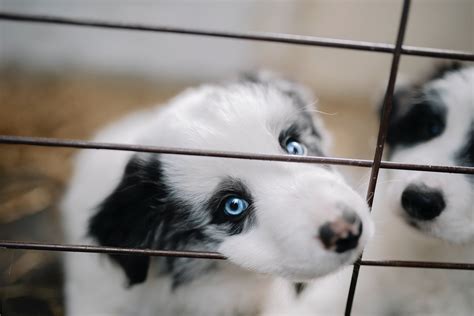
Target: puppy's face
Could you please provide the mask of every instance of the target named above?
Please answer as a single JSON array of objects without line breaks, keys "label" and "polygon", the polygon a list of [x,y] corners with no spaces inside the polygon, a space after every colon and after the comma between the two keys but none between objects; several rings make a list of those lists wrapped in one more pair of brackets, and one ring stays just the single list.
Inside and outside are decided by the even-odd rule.
[{"label": "puppy's face", "polygon": [[[409,87],[400,89],[395,95],[394,104],[387,140],[389,147],[390,160],[397,162],[440,165],[474,166],[474,68],[448,70],[420,87]],[[474,240],[474,175],[446,174],[427,172],[401,171],[393,171],[390,188],[391,204],[405,218],[408,223],[422,231],[449,241],[462,242]]]},{"label": "puppy's face", "polygon": [[[136,155],[130,161],[119,186],[104,202],[91,222],[90,232],[101,244],[166,249],[220,251],[236,264],[259,272],[275,274],[297,280],[317,277],[331,272],[356,259],[373,230],[366,204],[341,178],[332,168],[323,165],[169,155]],[[165,146],[271,154],[324,155],[324,133],[319,122],[314,120],[307,106],[311,101],[303,89],[289,82],[259,77],[253,80],[221,87],[212,86],[186,92],[176,98],[157,117],[156,122],[145,130],[141,143]],[[158,262],[159,268],[172,275],[176,286],[218,267],[211,261],[168,257],[164,262]],[[149,259],[116,256],[115,260],[124,268],[131,284],[144,281]]]}]

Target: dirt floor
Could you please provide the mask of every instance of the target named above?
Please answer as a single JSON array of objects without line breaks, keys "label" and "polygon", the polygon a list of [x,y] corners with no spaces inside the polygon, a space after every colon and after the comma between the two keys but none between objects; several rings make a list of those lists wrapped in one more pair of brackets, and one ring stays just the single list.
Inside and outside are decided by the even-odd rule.
[{"label": "dirt floor", "polygon": [[[13,68],[0,70],[0,134],[81,139],[87,139],[100,127],[134,110],[162,102],[181,90],[184,85],[150,81],[137,77],[72,72],[62,75],[38,72],[30,72]],[[71,173],[71,159],[75,151],[71,149],[12,145],[0,145],[0,239],[62,243],[61,233],[56,205]],[[0,250],[0,315],[62,315],[62,272],[59,254],[50,252]],[[319,110],[327,113],[322,115],[327,126],[333,135],[334,156],[371,159],[377,127],[376,118],[366,100],[342,99],[321,96]],[[363,186],[367,169],[343,168],[342,172],[349,176],[354,186]]]}]

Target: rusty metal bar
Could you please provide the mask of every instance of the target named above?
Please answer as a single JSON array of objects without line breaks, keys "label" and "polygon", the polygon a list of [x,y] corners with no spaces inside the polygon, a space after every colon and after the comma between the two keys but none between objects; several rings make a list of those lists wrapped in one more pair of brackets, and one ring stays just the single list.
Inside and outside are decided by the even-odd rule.
[{"label": "rusty metal bar", "polygon": [[[142,249],[85,245],[74,245],[50,243],[29,242],[21,241],[0,240],[0,248],[12,250],[26,250],[47,251],[68,252],[89,253],[104,254],[127,255],[149,256],[158,257],[165,256],[170,257],[182,257],[203,259],[226,260],[227,257],[217,252],[199,251],[153,250],[155,249]],[[382,260],[358,260],[357,264],[365,266],[390,267],[423,268],[436,269],[466,270],[474,270],[474,263],[444,262],[418,261]]]},{"label": "rusty metal bar", "polygon": [[359,260],[358,263],[363,266],[388,267],[413,268],[435,269],[454,270],[474,270],[474,263],[467,263],[445,262],[421,261],[414,261],[392,260]]},{"label": "rusty metal bar", "polygon": [[[402,47],[408,21],[409,12],[411,1],[409,0],[404,0],[403,2],[398,31],[390,72],[389,79],[385,95],[376,148],[374,156],[372,169],[368,187],[366,199],[370,209],[372,208],[374,196],[376,188],[378,176],[381,165],[382,156],[389,123],[389,119],[392,107],[392,102],[396,79],[397,77],[399,64],[402,51]],[[354,266],[346,304],[345,313],[346,316],[350,316],[353,304],[354,297],[361,265],[356,262]]]},{"label": "rusty metal bar", "polygon": [[[258,32],[234,32],[148,25],[135,23],[120,23],[95,20],[19,14],[0,12],[0,20],[16,21],[90,27],[194,35],[247,40],[347,49],[372,52],[393,53],[393,57],[389,81],[386,92],[376,148],[373,161],[368,160],[325,157],[305,157],[282,155],[271,155],[216,151],[196,150],[176,148],[89,142],[85,141],[32,137],[0,136],[0,143],[60,147],[66,147],[131,151],[227,158],[326,164],[342,165],[372,168],[367,195],[367,203],[372,207],[379,172],[380,168],[414,170],[438,172],[474,174],[474,168],[470,167],[405,164],[381,161],[395,83],[401,54],[424,57],[444,58],[468,61],[474,61],[474,53],[421,47],[402,46],[409,14],[410,0],[404,0],[396,44],[390,44],[285,34]],[[78,245],[67,245],[23,242],[15,241],[0,241],[0,247],[11,249],[20,249],[120,254],[127,255],[168,256],[210,259],[227,259],[223,255],[213,252],[183,251],[139,249]],[[359,273],[360,266],[371,266],[440,269],[474,270],[474,263],[379,260],[359,260],[355,262],[344,315],[350,316]]]},{"label": "rusty metal bar", "polygon": [[0,248],[11,249],[35,250],[69,252],[94,253],[102,253],[122,255],[135,255],[156,256],[179,257],[226,260],[226,257],[221,254],[215,252],[197,251],[187,251],[165,250],[141,249],[99,246],[85,245],[69,245],[49,243],[14,241],[0,240]]},{"label": "rusty metal bar", "polygon": [[[184,155],[225,158],[254,160],[275,161],[301,163],[313,163],[350,166],[357,167],[372,167],[373,163],[371,160],[328,157],[306,156],[282,155],[248,153],[223,151],[201,150],[181,148],[124,144],[87,141],[79,140],[22,136],[0,135],[0,144],[27,145],[53,147],[61,147],[91,149],[112,150],[142,152],[166,154]],[[387,169],[416,170],[431,172],[453,173],[464,174],[474,174],[474,167],[456,166],[426,165],[411,164],[382,161],[380,167]]]},{"label": "rusty metal bar", "polygon": [[[393,53],[396,47],[392,44],[319,37],[265,32],[238,32],[226,31],[206,30],[191,28],[159,26],[137,23],[114,22],[83,18],[70,18],[53,16],[14,13],[4,12],[0,12],[0,20],[9,21],[41,23],[73,26],[92,27],[126,30],[155,32],[179,34],[204,36],[245,40],[292,44],[357,50],[362,51],[386,53]],[[421,47],[405,46],[400,50],[402,54],[424,57],[441,58],[453,59],[467,61],[474,61],[474,53],[468,52]]]}]

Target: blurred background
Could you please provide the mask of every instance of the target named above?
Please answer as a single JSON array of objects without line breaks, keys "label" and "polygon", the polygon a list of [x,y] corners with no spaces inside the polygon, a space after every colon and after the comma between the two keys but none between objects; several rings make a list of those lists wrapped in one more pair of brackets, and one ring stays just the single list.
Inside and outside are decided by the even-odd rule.
[{"label": "blurred background", "polygon": [[[378,125],[374,102],[384,91],[392,56],[386,54],[194,36],[0,21],[0,134],[88,139],[100,127],[134,110],[163,102],[186,87],[205,82],[216,82],[237,76],[241,72],[261,68],[270,69],[306,84],[316,92],[326,125],[333,135],[333,152],[335,156],[372,159]],[[0,11],[126,22],[216,30],[274,32],[388,43],[394,43],[401,9],[401,0],[308,0],[304,1],[146,0],[0,0]],[[1,145],[0,150],[0,239],[62,242],[56,205],[71,173],[71,161],[74,151],[70,149]],[[43,252],[2,251],[0,255],[0,314],[9,315],[62,315],[62,276],[58,254]],[[412,5],[405,45],[474,51],[474,0],[415,0]],[[407,79],[418,77],[429,71],[437,61],[430,58],[402,56],[400,72]],[[363,192],[366,184],[367,169],[343,168],[351,183]]]}]

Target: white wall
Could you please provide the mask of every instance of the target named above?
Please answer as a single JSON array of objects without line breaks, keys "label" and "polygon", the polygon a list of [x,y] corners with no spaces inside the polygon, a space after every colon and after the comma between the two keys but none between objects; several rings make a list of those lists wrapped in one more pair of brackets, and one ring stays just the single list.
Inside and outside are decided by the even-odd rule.
[{"label": "white wall", "polygon": [[[272,68],[314,85],[321,94],[344,96],[364,96],[371,93],[375,85],[386,79],[390,63],[391,55],[342,50],[179,35],[109,30],[0,21],[0,64],[14,63],[59,70],[74,67],[82,69],[143,74],[160,79],[190,81],[220,79],[240,71],[262,67]],[[120,21],[226,30],[267,31],[393,43],[396,33],[402,0],[334,0],[280,1],[156,0],[1,0],[0,7],[2,11],[94,18],[112,21]],[[474,0],[413,0],[405,44],[474,51]],[[402,72],[416,73],[430,66],[434,59],[405,56],[402,60]]]}]

